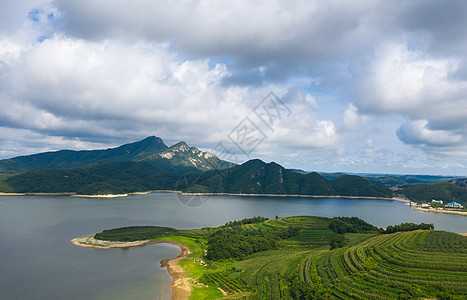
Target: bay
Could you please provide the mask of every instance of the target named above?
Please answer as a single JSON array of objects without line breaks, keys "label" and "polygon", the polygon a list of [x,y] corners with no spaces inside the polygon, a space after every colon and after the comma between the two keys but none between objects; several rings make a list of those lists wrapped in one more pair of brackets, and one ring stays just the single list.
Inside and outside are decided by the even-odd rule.
[{"label": "bay", "polygon": [[223,196],[195,197],[166,193],[153,193],[146,195],[133,195],[121,198],[80,198],[65,196],[0,196],[0,299],[159,299],[168,299],[170,295],[170,277],[165,269],[160,268],[160,260],[177,256],[180,249],[174,245],[162,244],[126,249],[101,250],[76,247],[69,242],[73,238],[91,234],[112,228],[136,225],[155,225],[179,228],[196,228],[221,225],[228,221],[261,215],[270,218],[297,215],[307,215],[331,217],[338,216],[357,216],[376,226],[384,227],[405,222],[434,223],[435,229],[463,233],[467,232],[467,216],[439,214],[416,211],[398,201],[355,199],[329,198],[255,197]]}]

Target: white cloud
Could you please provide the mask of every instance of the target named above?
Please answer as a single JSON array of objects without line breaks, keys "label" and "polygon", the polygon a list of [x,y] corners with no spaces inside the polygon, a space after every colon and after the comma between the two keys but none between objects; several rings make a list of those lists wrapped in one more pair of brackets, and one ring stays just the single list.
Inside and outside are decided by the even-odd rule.
[{"label": "white cloud", "polygon": [[[2,71],[4,89],[0,89],[0,103],[4,108],[0,113],[3,127],[19,130],[29,130],[41,134],[75,140],[94,141],[103,138],[126,139],[129,135],[134,139],[155,134],[174,142],[178,140],[192,140],[199,145],[214,144],[225,138],[243,117],[249,114],[256,104],[271,90],[281,92],[284,88],[271,86],[253,90],[241,87],[224,87],[221,80],[230,74],[227,66],[221,63],[211,65],[208,59],[182,59],[171,51],[169,45],[142,42],[131,44],[115,41],[86,41],[57,34],[43,42],[32,45],[11,47],[2,53],[15,53],[4,60],[5,67]],[[284,145],[300,145],[304,147],[330,147],[336,140],[335,126],[332,121],[321,121],[316,118],[319,107],[315,98],[297,91],[291,91],[283,98],[293,111],[292,118],[283,121],[277,134],[271,134],[271,141]],[[75,143],[77,148],[83,144]]]},{"label": "white cloud", "polygon": [[[18,134],[18,140],[4,139],[1,145],[3,157],[21,148],[20,137],[25,139],[25,151],[63,147],[76,148],[98,146],[100,141],[113,145],[156,134],[171,143],[182,139],[207,149],[224,138],[271,90],[281,96],[292,112],[291,116],[282,120],[257,151],[271,160],[288,156],[294,163],[292,153],[300,153],[295,162],[309,161],[310,166],[345,166],[340,157],[358,169],[359,163],[384,170],[384,165],[416,167],[408,162],[406,152],[414,151],[418,159],[409,158],[422,166],[436,154],[439,158],[456,159],[465,154],[463,145],[467,139],[467,94],[465,36],[466,5],[459,1],[448,5],[435,1],[413,1],[406,3],[380,1],[306,0],[282,1],[237,1],[230,3],[208,1],[90,0],[27,0],[0,2],[0,129],[5,137]],[[437,161],[437,165],[456,165]]]},{"label": "white cloud", "polygon": [[[460,59],[449,57],[433,57],[420,50],[410,50],[405,43],[390,43],[378,49],[374,57],[366,66],[358,79],[360,83],[360,90],[358,94],[356,104],[359,109],[368,114],[378,115],[399,114],[410,120],[401,126],[397,133],[402,142],[412,145],[424,145],[428,151],[428,147],[449,147],[467,139],[467,126],[465,122],[467,114],[467,82],[451,76],[459,69]],[[348,117],[353,116],[349,111]]]},{"label": "white cloud", "polygon": [[[450,96],[466,87],[465,83],[450,81],[448,76],[457,70],[459,63],[457,59],[441,58],[434,58],[421,51],[410,51],[405,44],[396,43],[386,45],[377,50],[376,55],[364,73],[365,82],[358,103],[365,111],[376,113],[401,113],[415,117],[430,111],[433,106],[439,105],[446,101],[446,96]],[[462,99],[451,99],[456,100],[465,101]]]},{"label": "white cloud", "polygon": [[417,120],[407,122],[402,125],[397,132],[400,139],[404,142],[408,144],[412,144],[424,146],[442,147],[445,146],[456,146],[465,141],[461,135],[456,135],[448,131],[442,130],[432,130],[428,128],[428,120]]},{"label": "white cloud", "polygon": [[354,129],[358,127],[360,117],[359,117],[357,109],[353,104],[354,103],[350,103],[348,106],[348,107],[344,112],[343,118],[345,127],[348,129]]}]

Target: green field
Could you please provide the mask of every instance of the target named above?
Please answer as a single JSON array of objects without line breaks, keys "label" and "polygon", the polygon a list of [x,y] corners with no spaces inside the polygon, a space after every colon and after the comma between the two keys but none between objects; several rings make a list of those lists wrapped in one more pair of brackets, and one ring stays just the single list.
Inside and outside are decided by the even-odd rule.
[{"label": "green field", "polygon": [[[181,263],[191,281],[193,289],[190,299],[387,299],[467,299],[467,238],[453,233],[431,230],[420,230],[383,234],[376,232],[339,234],[329,229],[331,219],[319,217],[299,216],[282,218],[255,223],[188,230],[163,231],[158,227],[162,235],[159,239],[172,239],[186,244],[192,252],[188,258]],[[233,230],[237,234],[254,235],[258,232],[268,232],[283,231],[289,227],[300,228],[298,234],[278,240],[276,248],[265,251],[260,251],[239,259],[215,260],[210,261],[206,259],[206,252],[209,248],[210,240],[214,233],[223,230]],[[330,243],[337,238],[341,238],[344,244],[330,251]]]},{"label": "green field", "polygon": [[168,235],[178,232],[175,229],[167,227],[149,226],[133,226],[131,227],[127,227],[105,230],[102,232],[95,235],[94,238],[107,241],[117,241],[128,242],[142,240],[146,240]]}]

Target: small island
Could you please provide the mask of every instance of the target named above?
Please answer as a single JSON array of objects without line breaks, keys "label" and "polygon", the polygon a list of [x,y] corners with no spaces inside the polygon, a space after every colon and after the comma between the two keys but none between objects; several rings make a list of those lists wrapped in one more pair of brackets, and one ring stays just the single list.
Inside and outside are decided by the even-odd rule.
[{"label": "small island", "polygon": [[460,299],[467,295],[467,237],[453,233],[433,230],[433,224],[416,224],[408,223],[378,228],[356,217],[339,217],[331,218],[303,216],[279,218],[272,219],[257,217],[228,222],[224,226],[195,229],[178,229],[154,226],[136,226],[106,230],[101,233],[71,240],[75,245],[103,249],[141,246],[159,243],[173,243],[182,249],[177,257],[161,261],[161,267],[166,267],[173,279],[171,299],[264,299],[309,299],[366,298],[383,299],[439,298],[456,296]]}]

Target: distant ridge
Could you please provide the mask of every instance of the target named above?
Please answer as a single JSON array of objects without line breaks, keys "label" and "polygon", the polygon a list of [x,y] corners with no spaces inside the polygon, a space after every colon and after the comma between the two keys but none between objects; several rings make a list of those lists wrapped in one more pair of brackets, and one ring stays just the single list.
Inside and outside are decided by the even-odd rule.
[{"label": "distant ridge", "polygon": [[185,192],[200,193],[221,193],[244,194],[269,194],[292,195],[315,195],[330,196],[334,195],[345,196],[392,197],[393,193],[387,188],[377,184],[373,184],[363,178],[353,175],[343,175],[333,180],[328,180],[315,172],[306,174],[302,174],[285,168],[274,162],[266,163],[258,159],[254,159],[237,166],[223,170],[217,170],[204,172],[201,176],[194,175],[187,178],[188,185],[178,187]]},{"label": "distant ridge", "polygon": [[[9,193],[73,193],[90,195],[111,194],[120,194],[158,190],[174,190],[190,193],[256,194],[369,197],[385,198],[395,196],[404,197],[417,202],[431,202],[431,198],[446,201],[456,201],[467,206],[467,180],[463,178],[446,182],[430,183],[439,180],[448,180],[448,177],[405,175],[389,176],[369,175],[365,178],[360,176],[340,173],[323,174],[286,169],[275,162],[267,163],[258,159],[254,159],[239,165],[224,161],[213,154],[188,145],[183,141],[169,147],[159,137],[151,136],[140,141],[102,150],[84,150],[80,151],[64,150],[17,157],[0,161],[0,192]],[[413,184],[422,181],[430,184]],[[407,188],[407,182],[414,186]],[[394,184],[399,186],[396,190]]]},{"label": "distant ridge", "polygon": [[63,150],[16,157],[15,158],[0,160],[0,174],[11,174],[35,170],[54,168],[78,168],[103,163],[128,161],[137,160],[141,160],[148,156],[162,151],[168,148],[161,138],[150,136],[140,141],[123,145],[115,148],[111,148],[103,150],[83,150],[79,151],[69,150]]}]

